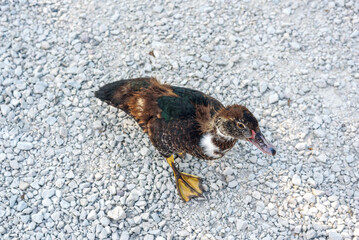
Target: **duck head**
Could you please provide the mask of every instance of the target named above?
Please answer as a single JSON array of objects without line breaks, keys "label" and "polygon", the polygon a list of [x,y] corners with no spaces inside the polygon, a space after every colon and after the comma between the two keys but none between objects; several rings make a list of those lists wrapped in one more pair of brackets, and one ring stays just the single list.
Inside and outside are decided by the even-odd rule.
[{"label": "duck head", "polygon": [[228,140],[233,139],[238,139],[248,141],[252,143],[264,153],[270,155],[274,156],[276,153],[276,151],[272,144],[267,141],[264,136],[261,132],[257,120],[249,110],[245,106],[235,104],[224,108],[216,115],[215,120],[215,128],[216,134],[223,138]]}]

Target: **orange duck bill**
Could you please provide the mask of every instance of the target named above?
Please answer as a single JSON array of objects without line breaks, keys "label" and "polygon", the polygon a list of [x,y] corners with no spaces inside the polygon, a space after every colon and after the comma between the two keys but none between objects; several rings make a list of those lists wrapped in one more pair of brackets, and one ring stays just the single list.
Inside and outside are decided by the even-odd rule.
[{"label": "orange duck bill", "polygon": [[276,151],[272,144],[267,141],[264,136],[260,131],[256,133],[253,129],[251,138],[246,139],[253,144],[263,152],[263,153],[274,156],[276,153]]}]

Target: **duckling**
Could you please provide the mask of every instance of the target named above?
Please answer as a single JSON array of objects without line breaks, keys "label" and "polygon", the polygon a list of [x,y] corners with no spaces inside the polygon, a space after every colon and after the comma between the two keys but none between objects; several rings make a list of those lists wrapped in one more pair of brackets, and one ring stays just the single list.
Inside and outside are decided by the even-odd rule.
[{"label": "duckling", "polygon": [[122,110],[135,119],[143,131],[147,133],[152,143],[161,155],[165,157],[173,171],[178,193],[186,203],[193,198],[203,196],[202,179],[198,176],[180,172],[174,160],[174,154],[180,155],[189,154],[199,159],[214,160],[223,157],[235,144],[239,140],[247,141],[253,144],[264,153],[274,156],[276,151],[272,144],[266,140],[259,127],[258,122],[251,112],[244,106],[235,104],[226,107],[214,98],[199,91],[182,87],[178,87],[160,83],[154,78],[136,78],[117,81],[106,85],[95,92],[95,97],[113,106]]}]

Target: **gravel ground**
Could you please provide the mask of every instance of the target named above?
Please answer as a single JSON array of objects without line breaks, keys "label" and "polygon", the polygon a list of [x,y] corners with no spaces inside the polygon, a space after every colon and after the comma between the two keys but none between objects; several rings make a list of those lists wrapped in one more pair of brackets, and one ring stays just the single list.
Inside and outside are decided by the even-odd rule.
[{"label": "gravel ground", "polygon": [[[359,239],[359,64],[359,2],[354,0],[312,1],[249,0],[240,2],[228,1],[140,1],[32,0],[6,1],[0,4],[0,238],[5,239],[248,239]],[[188,157],[183,160],[177,159],[182,170],[205,178],[206,199],[192,201],[186,204],[177,195],[171,169],[150,143],[149,139],[132,120],[123,113],[95,99],[92,93],[102,85],[121,78],[153,76],[166,83],[194,88],[210,94],[226,104],[243,103],[256,114],[266,136],[277,147],[278,155],[273,158],[264,155],[248,143],[239,143],[221,160],[211,162]]]}]

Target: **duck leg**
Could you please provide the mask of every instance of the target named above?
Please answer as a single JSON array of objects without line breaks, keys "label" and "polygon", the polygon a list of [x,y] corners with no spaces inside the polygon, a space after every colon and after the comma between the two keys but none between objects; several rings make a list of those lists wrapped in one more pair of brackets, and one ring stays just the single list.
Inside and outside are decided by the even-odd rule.
[{"label": "duck leg", "polygon": [[184,201],[187,202],[193,198],[197,197],[201,197],[203,193],[202,180],[200,177],[193,175],[181,172],[176,168],[174,160],[174,155],[169,156],[171,157],[166,158],[167,161],[173,170],[176,183],[176,187],[179,194]]}]

